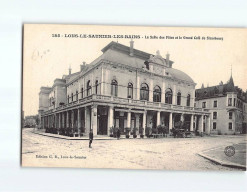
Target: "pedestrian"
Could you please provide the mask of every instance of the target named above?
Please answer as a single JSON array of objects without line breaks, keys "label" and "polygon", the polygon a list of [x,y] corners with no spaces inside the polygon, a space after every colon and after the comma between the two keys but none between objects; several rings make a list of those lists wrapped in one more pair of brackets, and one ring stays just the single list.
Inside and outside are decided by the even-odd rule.
[{"label": "pedestrian", "polygon": [[119,141],[120,137],[120,129],[118,127],[117,132],[117,138]]},{"label": "pedestrian", "polygon": [[92,148],[91,143],[92,145],[93,137],[93,130],[91,128],[89,135],[89,148]]}]

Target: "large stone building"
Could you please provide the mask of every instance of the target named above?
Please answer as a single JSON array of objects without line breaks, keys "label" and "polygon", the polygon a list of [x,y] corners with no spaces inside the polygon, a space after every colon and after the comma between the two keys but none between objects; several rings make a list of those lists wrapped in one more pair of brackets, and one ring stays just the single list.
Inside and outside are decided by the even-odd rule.
[{"label": "large stone building", "polygon": [[41,121],[41,128],[53,127],[60,128],[71,127],[80,130],[82,126],[84,133],[88,133],[91,128],[95,134],[102,135],[109,135],[109,131],[111,127],[119,127],[123,133],[126,127],[132,128],[149,127],[154,128],[160,125],[165,125],[171,129],[177,121],[181,120],[185,122],[190,130],[203,131],[203,124],[205,127],[205,132],[210,134],[210,122],[209,111],[205,108],[194,108],[195,96],[195,83],[188,75],[181,71],[173,68],[174,62],[170,60],[169,53],[164,59],[157,50],[156,56],[133,48],[134,42],[130,40],[130,47],[115,42],[111,42],[102,49],[103,54],[89,64],[82,63],[80,71],[72,74],[69,68],[69,75],[65,75],[60,79],[55,79],[52,87],[41,87],[39,95],[39,114]]},{"label": "large stone building", "polygon": [[203,84],[201,88],[196,90],[196,103],[195,107],[205,108],[209,109],[210,113],[211,123],[210,125],[211,133],[216,134],[233,134],[246,133],[247,129],[247,93],[242,91],[243,90],[234,85],[233,77],[231,76],[229,80],[225,85],[223,82],[216,86],[208,87],[204,88]]}]

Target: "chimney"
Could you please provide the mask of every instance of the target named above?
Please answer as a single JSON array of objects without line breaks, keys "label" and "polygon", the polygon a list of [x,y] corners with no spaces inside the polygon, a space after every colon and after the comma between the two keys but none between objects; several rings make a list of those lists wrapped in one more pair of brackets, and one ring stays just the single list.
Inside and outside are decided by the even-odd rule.
[{"label": "chimney", "polygon": [[170,55],[167,51],[166,58],[166,62],[168,67],[170,67],[170,62],[169,57],[170,59]]},{"label": "chimney", "polygon": [[130,45],[130,56],[134,56],[134,42],[131,38]]},{"label": "chimney", "polygon": [[86,64],[85,60],[81,66],[80,64],[80,71],[82,72],[83,71],[83,67],[87,66],[86,65]]},{"label": "chimney", "polygon": [[71,75],[71,70],[72,70],[70,65],[69,70],[69,75]]}]

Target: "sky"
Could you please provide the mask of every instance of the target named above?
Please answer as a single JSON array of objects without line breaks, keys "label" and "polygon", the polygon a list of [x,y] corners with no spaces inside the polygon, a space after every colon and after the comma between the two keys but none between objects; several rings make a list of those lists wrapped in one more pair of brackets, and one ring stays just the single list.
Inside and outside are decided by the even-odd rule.
[{"label": "sky", "polygon": [[[89,63],[102,54],[101,49],[113,40],[122,44],[129,46],[130,38],[121,38],[121,36],[130,35],[136,35],[141,37],[138,39],[134,39],[134,48],[153,54],[158,50],[164,59],[168,51],[171,61],[174,61],[173,67],[186,73],[197,83],[196,88],[200,88],[203,82],[205,87],[219,84],[222,80],[224,84],[229,80],[232,66],[232,74],[235,85],[246,91],[247,87],[246,77],[247,69],[247,31],[243,29],[225,28],[188,28],[178,27],[174,28],[156,27],[114,26],[52,25],[33,25],[29,24],[24,26],[23,70],[23,104],[24,116],[38,114],[39,96],[38,94],[41,86],[47,86],[51,87],[55,78],[61,78],[64,74],[68,74],[68,70],[71,65],[72,73],[80,70],[80,65],[84,62]],[[76,37],[84,34],[91,35],[111,35],[111,38],[82,38]],[[207,40],[208,37],[212,37],[223,38],[223,40]],[[151,39],[151,36],[164,37],[164,39]],[[113,36],[120,35],[119,39]],[[194,39],[188,39],[185,37],[191,37]],[[204,36],[206,40],[201,40]],[[60,37],[54,36],[59,34]],[[174,39],[169,38],[174,36]],[[149,39],[146,39],[147,35]]]}]

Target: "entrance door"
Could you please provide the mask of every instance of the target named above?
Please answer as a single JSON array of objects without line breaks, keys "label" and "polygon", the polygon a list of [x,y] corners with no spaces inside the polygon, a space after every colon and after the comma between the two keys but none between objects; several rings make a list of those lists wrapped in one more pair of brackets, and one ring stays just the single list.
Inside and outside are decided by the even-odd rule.
[{"label": "entrance door", "polygon": [[101,135],[107,135],[107,120],[108,122],[107,117],[106,115],[102,115],[100,116],[99,117],[99,123],[98,134]]},{"label": "entrance door", "polygon": [[124,134],[124,116],[120,116],[119,119],[119,126],[121,134]]}]

